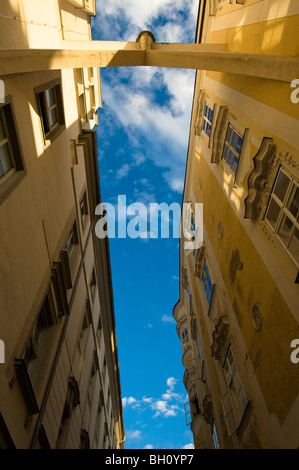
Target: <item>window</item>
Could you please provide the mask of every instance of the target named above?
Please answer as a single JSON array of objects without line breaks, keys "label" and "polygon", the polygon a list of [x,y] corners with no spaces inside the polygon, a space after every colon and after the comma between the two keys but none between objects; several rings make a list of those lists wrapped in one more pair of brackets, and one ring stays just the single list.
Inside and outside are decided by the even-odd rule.
[{"label": "window", "polygon": [[88,214],[88,208],[86,191],[85,191],[83,196],[80,202],[80,211],[82,227],[84,229],[86,221],[86,217]]},{"label": "window", "polygon": [[30,375],[32,371],[39,353],[42,342],[47,329],[54,323],[52,319],[55,318],[55,312],[53,300],[50,289],[43,303],[42,307],[36,320],[31,334],[27,342],[23,359],[26,367],[29,374]]},{"label": "window", "polygon": [[78,92],[79,108],[79,116],[81,120],[82,121],[86,121],[86,106],[85,95],[84,74],[84,70],[81,68],[77,68],[76,71],[77,88]]},{"label": "window", "polygon": [[92,405],[92,401],[95,384],[96,378],[96,374],[97,368],[95,362],[95,360],[92,364],[91,371],[88,388],[88,399],[90,407]]},{"label": "window", "polygon": [[211,109],[206,103],[205,107],[203,127],[203,131],[205,132],[208,137],[210,137],[212,124],[213,114],[213,109]]},{"label": "window", "polygon": [[232,434],[240,423],[248,403],[244,391],[239,374],[232,351],[230,346],[224,363],[223,370],[225,378],[228,388],[222,398],[222,403],[227,424],[230,434]]},{"label": "window", "polygon": [[84,313],[83,320],[79,337],[78,344],[79,350],[82,357],[83,357],[86,343],[87,339],[87,335],[89,324],[87,308],[87,304],[86,307],[86,309]]},{"label": "window", "polygon": [[57,441],[56,448],[60,449],[65,448],[67,438],[69,430],[72,412],[75,407],[80,403],[80,396],[78,384],[74,377],[70,377],[68,383],[68,389],[62,416],[58,436]]},{"label": "window", "polygon": [[12,150],[10,142],[9,135],[4,110],[2,107],[0,110],[0,180],[4,181],[3,180],[15,171],[16,167]]},{"label": "window", "polygon": [[213,422],[212,434],[213,444],[215,449],[220,449],[217,433],[216,428],[214,423]]},{"label": "window", "polygon": [[60,85],[57,80],[45,85],[41,88],[36,89],[38,105],[41,119],[44,136],[45,140],[53,140],[64,127],[64,117],[62,99],[61,89]]},{"label": "window", "polygon": [[92,275],[90,281],[90,291],[92,300],[94,300],[96,288],[96,281],[95,270],[93,267]]},{"label": "window", "polygon": [[238,166],[239,159],[243,142],[243,135],[239,134],[229,123],[227,131],[224,145],[223,158],[230,167],[235,174]]},{"label": "window", "polygon": [[90,101],[90,105],[91,109],[95,108],[95,93],[94,86],[92,85],[89,86]]},{"label": "window", "polygon": [[276,235],[298,267],[299,265],[299,185],[298,181],[284,170],[285,169],[280,168],[272,191],[265,217]]},{"label": "window", "polygon": [[9,194],[10,190],[13,188],[13,184],[25,175],[24,168],[18,136],[17,130],[14,117],[12,103],[10,97],[6,96],[4,104],[0,104],[0,202],[3,197]]},{"label": "window", "polygon": [[76,222],[75,222],[72,227],[71,231],[69,233],[65,247],[66,252],[67,251],[69,259],[71,258],[75,247],[78,243],[78,239],[77,226]]},{"label": "window", "polygon": [[188,332],[187,328],[183,330],[182,334],[181,338],[182,336],[182,340],[183,339],[188,336]]},{"label": "window", "polygon": [[202,280],[204,289],[208,303],[208,305],[210,305],[212,296],[213,289],[213,285],[211,281],[209,270],[207,264],[207,263],[205,260],[204,267],[202,276]]},{"label": "window", "polygon": [[181,340],[182,344],[183,352],[187,349],[188,349],[190,345],[189,338],[188,329],[186,328],[184,328],[181,334]]}]

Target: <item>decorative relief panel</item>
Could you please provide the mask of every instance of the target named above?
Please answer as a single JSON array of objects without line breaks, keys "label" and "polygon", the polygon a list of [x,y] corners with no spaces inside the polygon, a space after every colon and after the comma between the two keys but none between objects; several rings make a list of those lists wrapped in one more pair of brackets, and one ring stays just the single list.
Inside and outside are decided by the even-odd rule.
[{"label": "decorative relief panel", "polygon": [[243,266],[243,264],[241,261],[239,251],[238,249],[237,249],[232,252],[232,254],[229,269],[228,271],[229,277],[232,283],[234,283],[236,275],[237,270],[242,270]]},{"label": "decorative relief panel", "polygon": [[212,332],[213,342],[211,347],[212,351],[212,357],[213,357],[217,360],[221,360],[227,349],[227,338],[229,327],[229,325],[228,320],[226,316],[221,316],[218,323],[217,324],[213,333]]},{"label": "decorative relief panel", "polygon": [[197,249],[195,261],[195,276],[201,279],[204,266],[205,257],[206,251],[204,243],[199,249]]},{"label": "decorative relief panel", "polygon": [[256,220],[260,214],[264,205],[270,194],[272,185],[272,180],[271,176],[273,172],[274,166],[276,145],[274,143],[272,138],[264,138],[258,152],[253,159],[254,167],[248,178],[248,195],[245,200],[245,212],[244,217]]},{"label": "decorative relief panel", "polygon": [[263,320],[262,313],[259,306],[256,304],[255,304],[252,309],[252,316],[253,324],[256,330],[260,330],[262,326]]},{"label": "decorative relief panel", "polygon": [[199,95],[197,102],[196,119],[195,123],[194,130],[195,135],[200,135],[203,125],[203,121],[205,105],[206,93],[204,90],[200,90]]},{"label": "decorative relief panel", "polygon": [[213,163],[218,163],[221,157],[224,144],[228,120],[228,110],[227,106],[220,106],[218,113],[217,119],[213,136],[213,143],[211,161]]},{"label": "decorative relief panel", "polygon": [[213,421],[213,406],[212,399],[210,395],[206,395],[202,403],[202,414],[204,419],[208,424],[212,425]]},{"label": "decorative relief panel", "polygon": [[188,284],[187,269],[186,267],[182,267],[181,270],[181,278],[182,286],[184,289],[188,289]]}]

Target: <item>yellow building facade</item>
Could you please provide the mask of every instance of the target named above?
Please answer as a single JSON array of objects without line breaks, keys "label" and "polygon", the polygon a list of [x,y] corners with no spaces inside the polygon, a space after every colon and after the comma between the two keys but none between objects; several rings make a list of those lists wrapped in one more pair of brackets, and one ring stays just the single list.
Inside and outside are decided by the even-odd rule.
[{"label": "yellow building facade", "polygon": [[[0,325],[1,347],[0,370],[0,448],[31,448],[72,449],[123,448],[125,441],[108,240],[96,238],[94,229],[98,218],[93,214],[101,199],[99,179],[96,127],[98,123],[97,109],[101,106],[101,89],[99,68],[93,67],[33,71],[28,73],[4,74],[0,68],[3,95],[0,104],[0,277]],[[91,41],[91,16],[95,14],[95,0],[67,0],[44,2],[13,0],[1,5],[0,28],[0,47],[5,50],[61,47],[65,41]]]},{"label": "yellow building facade", "polygon": [[[173,312],[183,349],[184,381],[190,400],[186,407],[186,419],[193,433],[195,448],[297,448],[299,444],[299,363],[294,348],[299,340],[299,143],[299,106],[295,89],[299,87],[299,77],[293,76],[293,83],[243,75],[240,66],[240,74],[211,71],[197,71],[196,76],[183,201],[190,204],[194,214],[198,204],[202,204],[203,222],[203,244],[198,248],[186,251],[183,236],[180,245],[180,297]],[[195,42],[225,45],[229,52],[291,57],[299,55],[299,6],[297,1],[263,0],[201,1]]]}]

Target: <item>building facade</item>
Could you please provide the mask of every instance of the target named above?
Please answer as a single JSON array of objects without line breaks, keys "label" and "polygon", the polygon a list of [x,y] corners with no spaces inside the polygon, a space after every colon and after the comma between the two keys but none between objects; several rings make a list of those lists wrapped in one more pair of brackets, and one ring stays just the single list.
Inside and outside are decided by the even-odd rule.
[{"label": "building facade", "polygon": [[[241,66],[239,74],[197,71],[196,75],[183,200],[189,204],[194,217],[198,208],[202,207],[203,242],[193,249],[186,249],[184,243],[197,237],[200,231],[185,232],[180,244],[180,297],[173,312],[183,350],[184,382],[189,398],[186,408],[186,419],[193,433],[195,448],[299,448],[299,362],[294,347],[299,344],[299,224],[299,104],[294,89],[299,80],[292,83],[243,75]],[[196,42],[226,45],[228,52],[282,56],[299,56],[299,41],[297,31],[299,23],[299,6],[297,1],[263,0],[200,1]]]},{"label": "building facade", "polygon": [[[51,70],[2,76],[0,67],[2,97],[0,101],[0,230],[1,234],[0,275],[0,330],[1,344],[0,385],[0,448],[64,448],[71,449],[124,448],[124,428],[108,240],[95,237],[95,208],[101,202],[96,133],[95,127],[98,123],[97,109],[102,106],[99,68]],[[91,40],[91,16],[95,14],[95,0],[67,0],[42,2],[42,6],[31,0],[13,0],[1,5],[0,28],[0,47],[4,49],[21,49],[62,47],[63,42]]]}]

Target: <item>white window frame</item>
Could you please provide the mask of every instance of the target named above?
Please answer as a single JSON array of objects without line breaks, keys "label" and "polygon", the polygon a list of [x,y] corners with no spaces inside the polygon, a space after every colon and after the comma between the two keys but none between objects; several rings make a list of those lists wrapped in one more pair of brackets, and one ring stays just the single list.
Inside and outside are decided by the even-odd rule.
[{"label": "white window frame", "polygon": [[[238,171],[238,168],[240,164],[240,160],[244,143],[244,140],[245,132],[243,132],[231,121],[229,121],[227,125],[223,147],[222,156],[222,160],[225,164],[226,167],[229,168],[231,173],[236,176]],[[232,145],[231,147],[232,138],[230,142],[227,140],[229,129],[229,128],[240,137],[242,138],[242,143],[239,154],[237,151]],[[232,151],[234,158],[237,157],[238,161],[237,168],[236,166],[235,172],[232,167],[227,161],[224,157],[226,147],[228,148],[228,152],[227,157],[230,151]]]},{"label": "white window frame", "polygon": [[[240,424],[248,403],[240,375],[233,352],[232,347],[229,346],[223,366],[223,372],[227,386],[227,390],[222,397],[222,404],[228,430],[231,436],[235,432]],[[231,419],[227,419],[229,415],[233,417],[233,422],[236,423],[232,426]]]},{"label": "white window frame", "polygon": [[[288,207],[292,193],[294,197],[296,190],[295,188],[299,188],[299,179],[289,171],[282,165],[281,165],[277,173],[271,194],[268,203],[264,218],[267,224],[279,242],[280,245],[288,255],[298,269],[299,267],[299,259],[297,260],[293,255],[288,248],[292,237],[290,237],[289,241],[287,246],[278,234],[279,230],[282,225],[283,221],[287,217],[291,221],[293,226],[291,231],[293,236],[293,234],[296,229],[299,230],[299,223],[294,216],[289,210]],[[289,184],[282,202],[274,192],[281,172],[289,178]],[[279,206],[280,210],[274,228],[273,226],[267,217],[272,199]]]},{"label": "white window frame", "polygon": [[8,126],[6,120],[5,113],[3,107],[0,108],[0,113],[2,118],[4,130],[6,137],[2,140],[0,142],[0,147],[1,147],[7,144],[8,146],[9,151],[9,155],[12,166],[12,168],[0,178],[0,184],[1,184],[9,178],[16,170],[16,164],[11,144],[10,139]]},{"label": "white window frame", "polygon": [[[210,139],[211,137],[212,130],[212,126],[214,114],[214,105],[212,104],[208,101],[206,101],[204,105],[203,120],[203,124],[202,131],[204,135],[207,139]],[[212,117],[211,122],[205,115],[206,107],[210,110],[212,111]],[[204,129],[205,125],[206,124],[210,125],[210,135],[207,134],[206,129]]]}]

